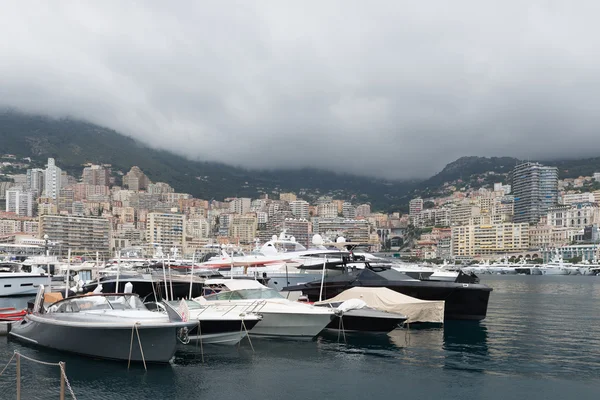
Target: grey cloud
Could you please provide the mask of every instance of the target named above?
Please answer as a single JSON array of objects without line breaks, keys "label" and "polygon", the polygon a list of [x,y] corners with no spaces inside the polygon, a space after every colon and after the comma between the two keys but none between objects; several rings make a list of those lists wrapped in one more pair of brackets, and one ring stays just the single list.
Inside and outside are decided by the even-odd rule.
[{"label": "grey cloud", "polygon": [[383,1],[352,1],[296,2],[269,1],[175,2],[4,2],[0,23],[0,105],[56,116],[71,116],[113,128],[153,146],[168,149],[194,159],[219,161],[253,168],[314,167],[391,178],[425,177],[432,174],[462,155],[508,156],[543,159],[596,155],[600,149],[597,133],[600,122],[597,100],[600,89],[600,37],[596,22],[600,9],[598,2],[579,2],[577,7],[564,2]]}]

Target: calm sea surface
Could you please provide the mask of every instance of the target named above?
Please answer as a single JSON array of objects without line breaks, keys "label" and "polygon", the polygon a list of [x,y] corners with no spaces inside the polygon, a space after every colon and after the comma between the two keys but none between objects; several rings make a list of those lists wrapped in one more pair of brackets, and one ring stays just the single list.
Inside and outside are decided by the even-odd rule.
[{"label": "calm sea surface", "polygon": [[[26,355],[47,361],[66,361],[67,373],[78,399],[275,399],[279,400],[310,399],[369,399],[409,397],[413,399],[600,399],[600,277],[566,276],[483,276],[481,281],[493,287],[487,319],[480,323],[449,323],[442,329],[398,330],[388,335],[348,337],[347,343],[338,343],[336,335],[318,338],[315,342],[253,341],[255,353],[245,341],[241,348],[206,347],[204,364],[194,347],[181,347],[171,365],[150,365],[147,373],[138,365],[128,371],[125,363],[94,360],[31,347],[0,337],[0,371],[16,349]],[[59,373],[55,367],[41,366],[22,361],[22,399],[58,398]],[[0,399],[15,399],[15,368],[13,363],[0,378]],[[19,300],[3,299],[0,304],[5,306]]]}]

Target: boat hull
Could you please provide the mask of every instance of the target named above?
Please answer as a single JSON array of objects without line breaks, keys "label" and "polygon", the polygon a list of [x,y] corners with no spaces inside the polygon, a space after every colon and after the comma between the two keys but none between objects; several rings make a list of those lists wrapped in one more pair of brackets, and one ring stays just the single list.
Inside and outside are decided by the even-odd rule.
[{"label": "boat hull", "polygon": [[271,312],[260,310],[259,313],[263,316],[263,320],[250,332],[251,336],[275,337],[298,338],[304,338],[309,339],[314,337],[320,333],[331,321],[333,314],[324,314],[320,313],[316,314],[288,313]]},{"label": "boat hull", "polygon": [[[492,289],[485,285],[479,284],[440,282],[374,280],[358,282],[351,280],[345,281],[337,281],[329,282],[325,281],[323,289],[323,298],[331,298],[346,290],[356,286],[369,287],[386,287],[400,293],[423,300],[445,300],[445,320],[482,320],[486,317],[489,298]],[[319,301],[320,287],[320,282],[313,283],[292,288],[286,288],[286,290],[301,290],[312,301]]]},{"label": "boat hull", "polygon": [[258,319],[246,319],[242,325],[242,320],[201,320],[198,325],[190,329],[188,336],[191,342],[201,342],[204,344],[210,344],[233,345],[238,344],[248,333],[252,331],[260,320]]},{"label": "boat hull", "polygon": [[[43,322],[45,318],[28,315],[19,323],[13,325],[10,333],[11,337],[39,346],[96,358],[119,360],[130,360],[136,362],[142,362],[142,353],[135,331],[133,338],[133,345],[131,345],[132,327],[127,328],[81,327]],[[140,325],[138,329],[145,362],[167,363],[172,358],[175,352],[177,343],[176,333],[177,329],[173,326],[147,327]]]},{"label": "boat hull", "polygon": [[567,270],[559,267],[549,267],[551,268],[545,267],[541,267],[540,270],[543,276],[544,275],[567,275],[569,274]]},{"label": "boat hull", "polygon": [[[328,329],[360,332],[387,333],[399,327],[400,324],[406,320],[406,317],[400,317],[396,318],[392,317],[383,318],[357,314],[353,314],[352,312],[345,312],[342,317],[336,315],[326,328]],[[340,318],[342,318],[342,323],[340,323]]]}]

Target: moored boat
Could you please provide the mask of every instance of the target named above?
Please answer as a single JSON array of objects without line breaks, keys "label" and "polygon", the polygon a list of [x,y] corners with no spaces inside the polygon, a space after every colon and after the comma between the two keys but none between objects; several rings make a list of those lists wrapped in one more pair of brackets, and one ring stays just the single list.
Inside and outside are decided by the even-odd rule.
[{"label": "moored boat", "polygon": [[[365,270],[350,271],[342,275],[323,279],[323,284],[318,280],[303,285],[291,286],[283,289],[287,291],[301,291],[312,301],[318,301],[321,295],[329,297],[335,296],[347,289],[354,287],[385,287],[403,294],[423,300],[445,300],[445,320],[458,319],[481,320],[486,317],[489,298],[492,288],[486,285],[471,282],[476,282],[475,278],[460,274],[456,282],[444,282],[414,279],[390,269],[380,269],[376,271],[367,264]],[[461,282],[461,276],[467,281]]]},{"label": "moored boat", "polygon": [[289,300],[285,298],[275,290],[251,280],[211,279],[205,281],[205,296],[193,299],[203,305],[209,305],[219,310],[229,310],[236,313],[243,313],[254,312],[260,314],[263,318],[250,332],[251,336],[290,338],[304,338],[309,339],[315,336],[329,324],[334,316],[334,311],[326,308],[318,307]]},{"label": "moored boat", "polygon": [[173,320],[167,315],[150,311],[146,308],[137,295],[131,293],[111,294],[94,294],[72,297],[56,301],[45,309],[43,305],[44,288],[40,287],[32,312],[24,317],[22,321],[13,325],[10,333],[11,337],[40,346],[97,358],[151,362],[168,362],[174,355],[177,343],[177,336],[183,328],[192,327],[194,323]]}]

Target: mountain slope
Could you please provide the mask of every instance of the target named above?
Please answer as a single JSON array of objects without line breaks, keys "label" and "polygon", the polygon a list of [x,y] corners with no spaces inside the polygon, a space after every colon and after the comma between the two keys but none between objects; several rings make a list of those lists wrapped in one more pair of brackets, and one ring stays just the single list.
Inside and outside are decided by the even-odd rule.
[{"label": "mountain slope", "polygon": [[462,157],[453,162],[447,164],[445,168],[437,174],[422,183],[421,186],[435,187],[447,182],[453,181],[459,179],[467,179],[472,175],[477,174],[481,174],[492,171],[498,174],[509,173],[519,161],[515,158],[507,157],[483,157],[469,156],[467,157]]},{"label": "mountain slope", "polygon": [[80,176],[84,164],[90,162],[112,164],[114,170],[126,172],[134,165],[138,166],[154,181],[169,182],[177,191],[190,193],[199,198],[214,199],[237,196],[257,196],[262,193],[271,194],[288,191],[300,193],[309,200],[320,195],[333,195],[339,198],[355,198],[359,201],[371,202],[374,209],[386,210],[406,201],[404,197],[411,184],[333,173],[316,169],[260,171],[247,170],[219,163],[192,161],[169,152],[154,149],[112,130],[81,121],[66,119],[55,119],[39,116],[26,115],[10,111],[0,112],[0,153],[10,153],[23,157],[31,156],[41,165],[49,157],[54,157],[60,167],[75,176]]}]

